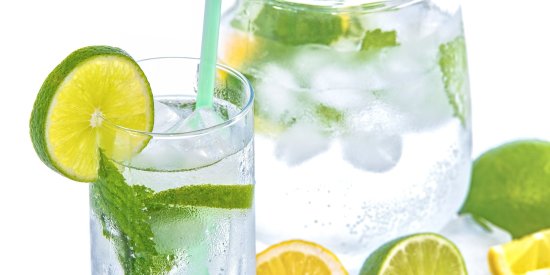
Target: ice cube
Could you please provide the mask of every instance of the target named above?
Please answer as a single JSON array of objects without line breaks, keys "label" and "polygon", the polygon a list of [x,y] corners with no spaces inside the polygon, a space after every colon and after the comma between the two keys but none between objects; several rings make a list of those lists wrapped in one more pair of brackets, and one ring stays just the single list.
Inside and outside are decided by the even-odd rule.
[{"label": "ice cube", "polygon": [[490,247],[511,241],[511,235],[507,232],[487,222],[489,231],[477,223],[471,215],[463,215],[452,220],[441,230],[440,234],[446,237],[456,244],[465,260],[469,274],[484,275],[489,275],[490,273],[487,259],[487,255]]},{"label": "ice cube", "polygon": [[322,133],[315,124],[302,121],[295,124],[280,136],[275,149],[275,154],[278,159],[283,161],[290,165],[298,165],[328,149],[330,142],[329,137]]},{"label": "ice cube", "polygon": [[165,132],[172,127],[181,120],[180,116],[177,110],[171,106],[155,100],[154,103],[154,121],[153,132],[157,133],[161,133]]},{"label": "ice cube", "polygon": [[442,30],[446,29],[444,26],[448,20],[457,14],[455,9],[452,14],[438,8],[434,8],[434,4],[429,1],[422,1],[403,9],[397,9],[391,12],[375,13],[367,17],[368,21],[367,27],[373,30],[378,28],[384,31],[397,31],[397,39],[400,45],[414,44],[424,39],[433,35]]},{"label": "ice cube", "polygon": [[[209,165],[218,161],[236,152],[245,145],[243,126],[239,124],[235,124],[230,128],[226,127],[212,130],[206,133],[197,133],[192,135],[160,138],[156,137],[149,142],[146,148],[138,155],[132,159],[131,165],[139,168],[171,171],[197,168]],[[203,129],[217,125],[224,121],[220,114],[211,108],[204,108],[195,111],[186,118],[181,120],[165,132],[169,133],[186,133]]]},{"label": "ice cube", "polygon": [[427,128],[436,127],[447,121],[452,117],[453,111],[443,85],[443,76],[438,67],[429,70],[413,72],[412,71],[401,73],[387,70],[385,78],[390,84],[386,90],[380,95],[380,100],[394,109],[400,112],[404,120],[403,129],[421,130]]},{"label": "ice cube", "polygon": [[345,57],[345,53],[337,53],[329,47],[317,45],[306,45],[297,49],[292,60],[290,65],[300,81],[303,83],[310,83],[310,77],[321,68],[332,65],[338,62],[342,62]]},{"label": "ice cube", "polygon": [[349,131],[357,132],[360,134],[366,132],[378,132],[382,131],[386,133],[391,133],[396,134],[400,133],[405,129],[404,124],[404,119],[402,112],[394,106],[389,105],[386,98],[374,100],[359,110],[354,111],[348,114],[347,119],[348,124],[350,127]]},{"label": "ice cube", "polygon": [[172,133],[183,133],[195,131],[207,128],[223,123],[223,118],[212,108],[199,108],[191,113],[191,114],[184,119],[181,120],[172,127],[167,130],[167,132]]},{"label": "ice cube", "polygon": [[[403,125],[404,129],[422,130],[426,128],[436,127],[449,120],[452,116],[453,111],[443,85],[443,76],[438,66],[439,50],[440,44],[448,40],[452,36],[460,33],[460,21],[436,10],[432,10],[420,4],[407,11],[398,11],[403,13],[403,18],[397,20],[388,14],[375,16],[374,17],[383,21],[387,19],[386,25],[387,29],[397,29],[399,46],[386,49],[383,55],[379,55],[372,60],[372,64],[376,69],[375,71],[383,81],[379,93],[379,99],[402,113],[402,117],[406,120]],[[402,23],[410,21],[411,26]],[[389,22],[393,20],[403,22]]]},{"label": "ice cube", "polygon": [[376,29],[378,28],[384,31],[389,31],[396,30],[398,37],[398,43],[404,44],[410,41],[414,41],[418,39],[420,30],[419,26],[420,18],[422,18],[423,14],[427,9],[424,4],[416,4],[403,9],[397,9],[392,11],[386,12],[374,13],[367,17],[368,21],[368,27],[371,29]]},{"label": "ice cube", "polygon": [[[357,57],[355,53],[336,52],[332,49],[319,46],[305,46],[296,52],[292,63],[292,67],[296,73],[299,82],[307,89],[308,97],[326,106],[334,108],[341,112],[362,108],[374,98],[373,92],[381,87],[381,80],[377,71],[378,68],[374,68],[370,62],[358,62]],[[300,98],[302,104],[303,106],[303,98]]]},{"label": "ice cube", "polygon": [[[174,146],[179,151],[185,152],[187,165],[193,167],[201,167],[215,162],[235,151],[236,147],[231,137],[231,129],[227,128],[219,128],[208,133],[181,140],[175,140]],[[180,123],[178,123],[177,128],[170,129],[175,132],[189,132],[208,128],[223,123],[223,117],[212,108],[203,108],[194,111],[193,113]]]},{"label": "ice cube", "polygon": [[379,55],[371,61],[373,67],[370,72],[378,75],[383,81],[381,88],[412,83],[416,80],[425,72],[433,68],[437,63],[438,47],[440,46],[429,41],[418,40],[413,43],[399,45],[399,46],[386,49],[385,54]]},{"label": "ice cube", "polygon": [[310,82],[311,94],[316,100],[324,105],[329,106],[341,111],[346,111],[363,108],[375,99],[373,91],[380,87],[378,80],[373,80],[373,75],[359,68],[355,68],[334,66],[327,66],[319,69],[312,74]]},{"label": "ice cube", "polygon": [[341,112],[352,112],[357,109],[364,108],[371,102],[374,100],[374,96],[372,92],[364,90],[348,89],[339,89],[335,88],[335,89],[322,90],[316,91],[312,93],[314,99],[325,106],[331,107]]},{"label": "ice cube", "polygon": [[459,36],[463,35],[462,17],[461,10],[457,7],[458,9],[449,12],[431,8],[426,14],[422,22],[422,26],[425,38],[423,39],[437,46],[450,41]]},{"label": "ice cube", "polygon": [[361,132],[346,136],[341,139],[343,154],[343,158],[357,168],[372,172],[385,172],[395,167],[401,157],[402,151],[402,139],[399,135],[373,131],[368,132]]},{"label": "ice cube", "polygon": [[154,139],[150,141],[146,148],[131,160],[130,166],[142,169],[150,169],[162,171],[173,171],[194,169],[206,166],[214,163],[220,160],[238,150],[232,142],[225,137],[210,134],[206,135],[174,139]]},{"label": "ice cube", "polygon": [[271,63],[269,63],[261,69],[256,85],[257,94],[256,95],[256,106],[262,114],[271,118],[272,120],[284,122],[286,118],[292,118],[300,115],[301,105],[299,101],[300,87],[293,74],[282,66]]},{"label": "ice cube", "polygon": [[328,65],[317,69],[311,73],[310,87],[314,90],[321,90],[319,91],[334,89],[365,89],[365,83],[361,76],[357,74],[356,70],[353,70],[353,68],[346,67],[333,65]]},{"label": "ice cube", "polygon": [[304,85],[314,90],[339,89],[360,89],[371,88],[373,85],[372,80],[373,70],[364,71],[365,66],[370,64],[370,62],[362,62],[362,60],[358,60],[356,52],[337,52],[331,48],[315,45],[307,45],[300,48],[295,54],[291,66],[298,77],[298,81]]},{"label": "ice cube", "polygon": [[130,161],[129,166],[141,169],[149,169],[163,171],[167,171],[180,170],[186,168],[184,157],[185,159],[185,152],[181,152],[176,148],[171,140],[162,140],[152,139],[142,151]]},{"label": "ice cube", "polygon": [[457,12],[451,15],[447,15],[442,21],[440,26],[438,26],[438,29],[433,38],[435,42],[439,45],[446,43],[460,36],[464,35],[464,30],[462,24],[462,13],[459,9]]}]

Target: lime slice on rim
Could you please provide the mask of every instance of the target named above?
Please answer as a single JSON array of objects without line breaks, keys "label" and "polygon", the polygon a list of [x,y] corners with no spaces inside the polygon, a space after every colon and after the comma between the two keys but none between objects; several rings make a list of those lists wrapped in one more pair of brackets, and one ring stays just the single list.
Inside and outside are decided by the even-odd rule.
[{"label": "lime slice on rim", "polygon": [[[150,86],[143,72],[132,58],[121,49],[107,46],[90,46],[75,51],[66,58],[48,75],[37,96],[31,116],[30,125],[31,138],[37,154],[46,165],[65,176],[76,181],[89,182],[96,180],[99,162],[99,144],[102,139],[111,140],[110,145],[102,148],[108,156],[113,154],[115,138],[111,129],[105,125],[105,120],[124,127],[144,131],[151,131],[153,124],[153,99]],[[149,139],[142,137],[126,139],[122,147],[126,152],[118,154],[130,155],[141,150]]]},{"label": "lime slice on rim", "polygon": [[428,233],[424,233],[404,237],[388,242],[371,254],[362,267],[360,275],[383,275],[416,274],[451,275],[463,275],[467,273],[464,261],[461,254],[454,244],[440,235]]}]

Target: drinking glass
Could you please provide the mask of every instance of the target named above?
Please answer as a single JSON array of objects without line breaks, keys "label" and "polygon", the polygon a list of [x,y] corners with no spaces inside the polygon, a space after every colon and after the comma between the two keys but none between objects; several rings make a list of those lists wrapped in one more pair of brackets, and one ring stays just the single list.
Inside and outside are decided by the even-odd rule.
[{"label": "drinking glass", "polygon": [[239,72],[218,64],[213,108],[195,109],[197,75],[199,60],[190,58],[153,58],[138,62],[151,85],[154,97],[154,125],[151,133],[125,128],[105,119],[100,121],[108,131],[100,137],[101,156],[98,180],[90,186],[91,221],[92,274],[254,274],[255,264],[254,203],[253,108],[253,92],[247,80]]},{"label": "drinking glass", "polygon": [[456,0],[406,0],[384,1],[358,0],[241,0],[223,17],[220,55],[221,61],[237,69],[249,78],[256,92],[255,107],[255,123],[257,198],[256,236],[258,249],[289,239],[302,239],[319,243],[335,253],[352,273],[356,273],[371,251],[390,239],[416,232],[427,231],[436,232],[456,215],[467,193],[471,167],[471,132],[469,86],[465,44],[460,5]]}]

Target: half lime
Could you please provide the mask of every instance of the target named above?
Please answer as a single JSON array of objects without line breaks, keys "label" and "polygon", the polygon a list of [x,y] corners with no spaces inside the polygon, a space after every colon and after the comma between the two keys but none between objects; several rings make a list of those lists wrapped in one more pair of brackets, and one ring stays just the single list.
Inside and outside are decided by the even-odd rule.
[{"label": "half lime", "polygon": [[362,267],[360,275],[389,275],[412,274],[449,275],[463,275],[467,274],[465,263],[461,254],[455,245],[445,238],[439,235],[430,233],[423,233],[404,237],[388,242],[371,254]]}]

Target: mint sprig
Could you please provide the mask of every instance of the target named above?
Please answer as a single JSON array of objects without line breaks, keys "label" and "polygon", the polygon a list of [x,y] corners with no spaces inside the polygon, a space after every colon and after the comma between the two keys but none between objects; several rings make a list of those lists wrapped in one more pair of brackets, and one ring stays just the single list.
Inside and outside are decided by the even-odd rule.
[{"label": "mint sprig", "polygon": [[454,114],[461,122],[463,126],[466,125],[466,120],[469,113],[468,106],[469,106],[468,97],[468,67],[467,62],[465,41],[463,36],[460,36],[449,42],[439,46],[439,66],[443,76],[443,80],[445,91],[448,97],[450,105],[452,106]]},{"label": "mint sprig", "polygon": [[[125,274],[129,275],[148,274],[154,275],[167,274],[172,268],[177,260],[175,254],[165,253],[160,253],[154,241],[154,234],[151,228],[151,219],[169,215],[176,219],[184,219],[193,216],[196,207],[204,207],[230,209],[247,209],[252,206],[254,185],[217,185],[205,184],[179,187],[156,193],[150,188],[140,185],[128,185],[123,176],[113,162],[100,153],[100,163],[97,181],[91,185],[91,207],[102,224],[104,236],[113,243],[120,262]],[[175,232],[175,234],[184,234],[184,232]]]},{"label": "mint sprig", "polygon": [[323,104],[319,104],[321,105],[316,106],[315,111],[316,116],[317,116],[322,124],[326,127],[336,126],[341,125],[344,119],[344,113],[332,107]]},{"label": "mint sprig", "polygon": [[174,256],[170,254],[162,254],[157,251],[153,239],[153,233],[148,222],[150,217],[144,210],[145,206],[142,200],[151,196],[152,191],[145,187],[133,187],[127,184],[115,165],[101,153],[100,162],[97,181],[91,185],[92,208],[102,224],[104,236],[113,242],[121,264],[126,274],[131,275],[136,274],[164,274],[171,269],[174,263]]}]

